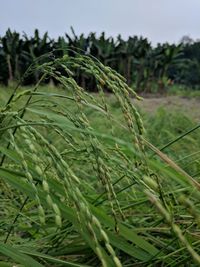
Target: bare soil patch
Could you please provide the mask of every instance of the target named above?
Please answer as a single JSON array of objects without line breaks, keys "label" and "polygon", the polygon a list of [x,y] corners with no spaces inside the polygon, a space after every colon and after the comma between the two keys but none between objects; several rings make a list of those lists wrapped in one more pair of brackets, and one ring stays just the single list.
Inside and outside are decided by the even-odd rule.
[{"label": "bare soil patch", "polygon": [[138,101],[134,100],[136,104],[142,111],[150,113],[155,113],[158,108],[162,107],[167,110],[172,111],[183,112],[181,113],[185,114],[193,119],[197,120],[195,121],[200,121],[200,98],[196,97],[190,98],[178,96],[150,96],[146,97],[144,96],[142,101]]}]

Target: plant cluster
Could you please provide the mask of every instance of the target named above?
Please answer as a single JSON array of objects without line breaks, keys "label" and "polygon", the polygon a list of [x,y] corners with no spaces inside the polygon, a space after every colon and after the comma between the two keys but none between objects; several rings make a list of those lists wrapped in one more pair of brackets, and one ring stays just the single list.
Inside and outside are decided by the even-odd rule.
[{"label": "plant cluster", "polygon": [[[31,75],[37,69],[40,79],[32,89],[19,90],[19,83],[5,105],[1,105],[0,124],[0,160],[1,206],[0,263],[5,266],[57,266],[101,266],[105,267],[140,266],[198,266],[200,262],[199,224],[200,220],[199,206],[200,190],[198,175],[193,176],[181,168],[164,153],[165,149],[199,128],[198,126],[180,136],[160,149],[148,142],[141,117],[132,102],[131,97],[138,98],[134,91],[125,83],[124,78],[108,67],[86,55],[81,55],[74,52],[73,56],[68,55],[31,66],[24,75]],[[100,95],[98,100],[81,87],[74,79],[74,73],[78,70],[94,78]],[[39,85],[50,76],[63,85],[63,93],[51,93],[39,90]],[[103,87],[112,91],[121,114],[121,119],[115,117]],[[109,130],[104,132],[93,123],[91,114],[95,112],[100,116]]]}]

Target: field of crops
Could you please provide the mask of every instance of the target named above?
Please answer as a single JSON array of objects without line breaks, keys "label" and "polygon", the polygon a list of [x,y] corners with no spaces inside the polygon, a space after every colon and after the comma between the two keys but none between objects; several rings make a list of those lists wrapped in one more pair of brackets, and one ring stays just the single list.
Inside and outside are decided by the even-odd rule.
[{"label": "field of crops", "polygon": [[[200,242],[199,238],[200,212],[199,206],[200,192],[200,162],[199,115],[193,114],[190,108],[184,112],[181,104],[177,108],[169,107],[149,109],[144,103],[115,71],[88,57],[78,55],[72,58],[66,56],[52,63],[44,64],[39,67],[41,80],[33,87],[0,88],[0,124],[0,181],[1,185],[0,202],[1,207],[0,226],[0,266],[71,266],[75,267],[98,266],[108,267],[157,266],[200,266]],[[73,77],[73,70],[76,68],[87,71],[96,81],[100,93],[90,94],[77,85]],[[49,74],[59,81],[60,88],[39,86]],[[66,72],[66,76],[60,74],[61,67]],[[109,88],[110,94],[104,92],[104,87]]]}]

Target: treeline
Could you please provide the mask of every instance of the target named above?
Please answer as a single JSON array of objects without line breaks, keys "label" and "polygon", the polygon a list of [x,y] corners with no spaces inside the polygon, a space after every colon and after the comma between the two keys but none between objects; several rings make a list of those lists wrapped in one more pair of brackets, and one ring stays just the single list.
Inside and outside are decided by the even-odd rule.
[{"label": "treeline", "polygon": [[[200,41],[195,42],[188,38],[183,38],[182,42],[178,45],[165,43],[166,44],[159,44],[154,48],[146,38],[133,36],[124,41],[120,35],[116,38],[106,37],[104,32],[98,38],[94,32],[86,36],[83,35],[77,36],[72,28],[72,33],[56,39],[50,39],[47,32],[42,36],[39,35],[39,31],[35,29],[34,36],[29,37],[25,34],[21,35],[8,29],[4,36],[0,36],[0,82],[6,85],[21,78],[28,67],[35,62],[37,62],[37,58],[42,56],[51,52],[55,58],[68,54],[73,56],[74,51],[93,56],[100,60],[104,64],[110,66],[121,74],[126,78],[128,84],[135,87],[137,91],[149,92],[153,90],[163,91],[168,86],[175,83],[197,89],[200,88]],[[95,90],[95,82],[85,75],[76,72],[76,78],[80,85],[90,90]],[[38,81],[39,75],[36,69],[27,79],[23,80],[24,85],[30,85]],[[51,77],[45,81],[55,81]]]}]

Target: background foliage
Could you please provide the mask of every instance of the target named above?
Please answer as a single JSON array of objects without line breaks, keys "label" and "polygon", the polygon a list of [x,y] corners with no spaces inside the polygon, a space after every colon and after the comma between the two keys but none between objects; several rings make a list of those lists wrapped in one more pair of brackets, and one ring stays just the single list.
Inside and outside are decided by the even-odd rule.
[{"label": "background foliage", "polygon": [[[0,37],[0,82],[7,85],[13,81],[20,80],[26,69],[39,57],[47,53],[52,52],[55,58],[65,55],[73,56],[75,51],[84,54],[89,54],[97,58],[104,64],[111,67],[125,77],[128,84],[135,88],[139,92],[148,92],[157,91],[162,92],[170,85],[175,83],[180,85],[192,87],[198,89],[200,84],[200,41],[193,42],[190,38],[184,37],[179,45],[172,44],[159,44],[154,48],[146,38],[136,36],[130,37],[124,41],[120,35],[115,39],[111,37],[106,37],[104,31],[98,38],[95,33],[91,33],[87,36],[81,35],[77,36],[72,28],[72,34],[68,34],[55,40],[50,38],[46,32],[43,36],[39,36],[39,31],[35,30],[34,36],[30,37],[25,34],[21,35],[8,29],[4,36]],[[75,74],[76,81],[84,88],[90,91],[97,91],[94,79],[90,78],[87,73],[82,74],[78,69]],[[33,84],[39,80],[39,75],[37,70],[32,75],[22,81],[22,84],[27,85]],[[45,82],[52,82],[57,83],[53,77],[49,77]]]}]

